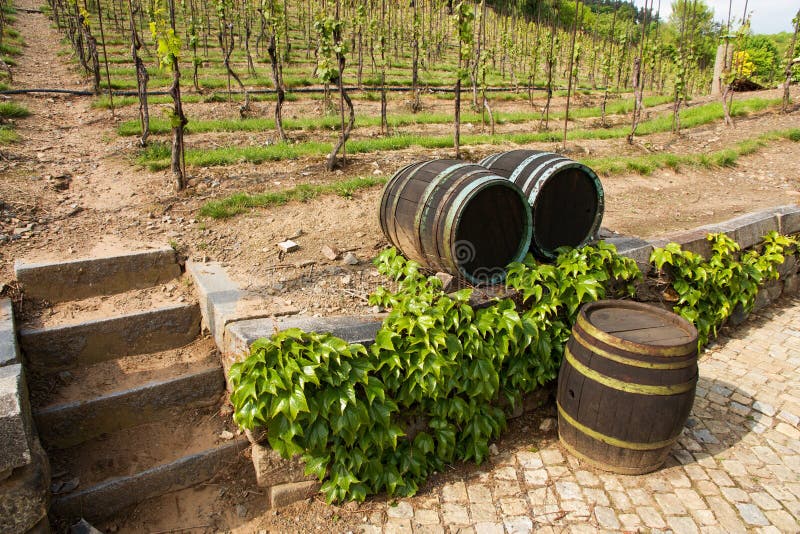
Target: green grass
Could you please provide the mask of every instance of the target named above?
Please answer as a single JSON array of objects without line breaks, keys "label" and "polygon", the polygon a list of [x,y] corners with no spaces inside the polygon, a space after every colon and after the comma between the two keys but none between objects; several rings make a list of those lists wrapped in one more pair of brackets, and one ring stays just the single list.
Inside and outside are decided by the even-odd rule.
[{"label": "green grass", "polygon": [[[267,161],[276,161],[309,156],[327,155],[333,147],[329,142],[312,141],[292,144],[282,143],[270,146],[224,147],[213,149],[187,149],[186,154],[186,163],[197,166],[222,166],[245,162],[258,164]],[[347,152],[351,154],[403,149],[415,146],[423,148],[453,148],[453,136],[437,136],[395,135],[395,136],[356,140],[347,142]],[[561,140],[560,132],[539,132],[491,135],[487,134],[462,135],[462,146],[482,144],[500,144],[507,143],[526,144],[536,142],[552,142]],[[712,103],[683,110],[681,114],[681,122],[686,127],[709,123],[722,118],[721,103]],[[574,130],[568,133],[568,140],[593,139],[616,139],[626,137],[630,130],[628,126],[608,129]],[[158,151],[143,150],[136,161],[154,171],[166,169],[169,164],[169,147],[164,143]],[[740,115],[781,103],[779,99],[771,100],[757,98],[737,103],[732,114]],[[643,135],[671,131],[671,117],[658,117],[640,124],[638,134]],[[647,168],[641,168],[642,172],[646,174]]]},{"label": "green grass", "polygon": [[0,118],[4,119],[15,118],[21,118],[28,117],[30,114],[29,110],[23,106],[20,105],[13,102],[2,102],[0,105]]},{"label": "green grass", "polygon": [[18,134],[11,127],[7,126],[0,126],[0,145],[4,145],[17,142],[21,139]]},{"label": "green grass", "polygon": [[[228,102],[228,96],[227,92],[216,92],[204,95],[196,94],[182,94],[182,103]],[[114,107],[119,108],[131,105],[138,104],[138,97],[134,96],[114,96]],[[96,98],[92,103],[92,107],[99,109],[110,109],[111,105],[110,101],[107,95],[103,95]],[[173,102],[169,95],[152,95],[148,97],[148,103],[152,105],[157,104],[169,104]],[[276,97],[274,94],[250,94],[251,101],[274,101]],[[237,94],[231,94],[231,102],[239,102],[243,101],[243,95]],[[299,97],[295,94],[286,94],[286,101],[296,101]],[[151,118],[151,129],[156,122],[156,119]],[[120,135],[136,135],[128,133]]]},{"label": "green grass", "polygon": [[[222,119],[190,121],[186,133],[225,132],[245,132],[268,131],[275,128],[274,119],[248,118],[246,119]],[[403,113],[390,115],[387,119],[389,126],[394,128],[412,125],[441,124],[450,124],[453,120],[451,113],[427,113],[421,114]],[[284,128],[290,130],[308,130],[325,129],[334,130],[338,128],[340,118],[334,116],[284,119]],[[498,124],[516,124],[540,120],[540,112],[497,112],[494,120]],[[154,134],[163,134],[171,131],[169,120],[162,118],[150,118],[150,131]],[[123,122],[118,128],[118,134],[122,136],[139,135],[140,126],[137,120]],[[380,127],[380,116],[356,116],[356,127]],[[610,105],[608,113],[626,113],[632,110],[633,98]],[[601,116],[601,111],[599,107],[583,109],[571,116],[590,117]],[[462,123],[481,123],[481,114],[472,112],[463,112]],[[669,100],[669,97],[649,97],[647,105],[655,105]],[[553,119],[563,118],[564,112],[550,114]]]},{"label": "green grass", "polygon": [[709,168],[732,167],[736,165],[739,157],[753,154],[767,145],[768,141],[779,140],[789,140],[795,142],[800,142],[800,128],[786,130],[772,131],[752,139],[743,141],[730,148],[706,154],[678,154],[666,153],[632,157],[616,157],[589,159],[584,159],[580,161],[600,174],[606,176],[627,173],[633,173],[648,175],[659,169],[670,168],[677,171],[682,167],[694,167]]},{"label": "green grass", "polygon": [[208,202],[201,207],[199,215],[217,219],[228,218],[247,211],[253,208],[281,205],[293,201],[305,202],[324,194],[335,194],[349,198],[358,190],[384,184],[387,179],[382,177],[358,177],[327,184],[314,185],[310,184],[302,184],[288,190],[255,194],[245,193],[236,193],[223,199]]}]

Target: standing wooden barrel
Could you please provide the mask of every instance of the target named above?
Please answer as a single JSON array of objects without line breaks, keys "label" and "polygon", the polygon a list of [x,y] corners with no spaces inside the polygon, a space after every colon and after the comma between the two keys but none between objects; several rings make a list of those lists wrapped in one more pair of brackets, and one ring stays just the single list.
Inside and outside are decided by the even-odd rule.
[{"label": "standing wooden barrel", "polygon": [[508,178],[519,186],[527,196],[533,212],[533,231],[530,250],[541,259],[553,259],[557,256],[556,249],[562,246],[580,247],[592,240],[599,230],[604,210],[604,194],[601,182],[595,172],[587,166],[558,154],[531,150],[515,150],[486,157],[480,164],[495,173]]},{"label": "standing wooden barrel", "polygon": [[582,308],[567,345],[559,375],[557,399],[560,441],[570,452],[598,468],[624,474],[640,474],[655,470],[663,464],[683,428],[692,408],[698,376],[697,357],[697,332],[695,327],[681,317],[657,307],[636,302],[607,300],[588,304]]},{"label": "standing wooden barrel", "polygon": [[455,160],[437,160],[412,164],[398,171],[384,187],[380,208],[381,227],[387,239],[407,257],[420,263],[427,268],[462,276],[472,283],[499,283],[505,279],[505,268],[509,263],[523,259],[528,250],[531,237],[531,215],[525,195],[516,185],[480,166]]}]

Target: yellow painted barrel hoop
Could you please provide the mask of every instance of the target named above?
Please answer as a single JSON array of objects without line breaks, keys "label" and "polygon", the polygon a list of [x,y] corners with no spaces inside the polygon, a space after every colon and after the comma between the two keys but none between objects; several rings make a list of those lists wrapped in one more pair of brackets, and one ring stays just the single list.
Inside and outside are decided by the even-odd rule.
[{"label": "yellow painted barrel hoop", "polygon": [[[598,301],[584,306],[579,313],[576,324],[590,336],[595,338],[610,346],[632,353],[650,356],[656,355],[660,357],[681,357],[688,356],[697,351],[696,339],[696,328],[684,319],[676,316],[687,331],[693,333],[693,340],[682,345],[668,346],[650,345],[626,340],[603,331],[590,323],[587,317],[588,310],[607,303],[607,301]],[[626,306],[634,308],[641,307],[650,307],[642,303],[625,302]]]},{"label": "yellow painted barrel hoop", "polygon": [[582,363],[575,358],[568,347],[565,347],[565,351],[564,355],[565,359],[573,368],[577,372],[593,381],[613,389],[629,393],[644,395],[658,395],[665,396],[678,395],[693,390],[696,386],[697,380],[697,376],[692,380],[688,382],[664,386],[660,386],[632,383],[610,377],[592,369]]},{"label": "yellow painted barrel hoop", "polygon": [[572,333],[572,338],[583,347],[596,355],[613,361],[622,364],[640,368],[664,370],[675,370],[687,368],[696,365],[696,359],[693,358],[676,362],[668,362],[664,363],[655,361],[648,361],[629,358],[607,351],[602,348],[592,344],[581,334],[579,329],[575,328]]}]

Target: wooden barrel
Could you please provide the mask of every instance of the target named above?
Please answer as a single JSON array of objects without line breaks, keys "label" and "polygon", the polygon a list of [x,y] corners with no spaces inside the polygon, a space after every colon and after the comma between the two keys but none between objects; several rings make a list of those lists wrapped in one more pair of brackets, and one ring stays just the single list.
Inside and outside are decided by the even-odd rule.
[{"label": "wooden barrel", "polygon": [[557,399],[560,441],[572,454],[601,469],[624,474],[641,474],[655,470],[663,464],[683,428],[692,408],[698,376],[697,357],[697,332],[695,327],[681,317],[657,307],[636,302],[607,300],[588,304],[582,308],[567,345],[559,375]]},{"label": "wooden barrel", "polygon": [[436,160],[409,165],[397,172],[384,187],[380,208],[380,224],[387,239],[407,257],[432,270],[447,272],[464,277],[472,283],[499,283],[505,279],[505,268],[510,262],[522,260],[528,251],[531,235],[531,214],[525,196],[516,185],[480,166],[456,160]]},{"label": "wooden barrel", "polygon": [[580,247],[592,240],[600,228],[604,211],[604,194],[601,182],[594,171],[581,163],[554,153],[529,150],[515,150],[488,156],[479,163],[495,173],[508,178],[519,186],[527,196],[533,212],[533,231],[530,250],[537,256],[544,259],[553,259],[557,256],[556,249],[562,246]]}]

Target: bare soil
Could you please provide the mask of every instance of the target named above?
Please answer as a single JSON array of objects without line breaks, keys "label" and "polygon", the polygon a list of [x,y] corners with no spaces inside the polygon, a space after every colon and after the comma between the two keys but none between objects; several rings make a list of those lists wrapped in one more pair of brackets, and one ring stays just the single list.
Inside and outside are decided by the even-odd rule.
[{"label": "bare soil", "polygon": [[[134,106],[115,111],[93,109],[90,97],[34,95],[12,97],[30,109],[32,116],[14,121],[23,141],[3,148],[0,163],[0,282],[6,294],[13,292],[13,261],[46,257],[77,258],[96,251],[172,242],[185,256],[222,261],[237,282],[265,300],[269,308],[324,315],[372,312],[365,298],[382,280],[369,262],[387,244],[378,224],[377,209],[381,192],[378,188],[358,192],[350,199],[333,196],[266,209],[257,209],[228,220],[200,219],[197,212],[205,202],[240,191],[259,192],[286,189],[302,183],[324,183],[362,175],[389,176],[404,165],[418,160],[450,157],[452,151],[413,149],[353,156],[343,170],[327,173],[322,157],[255,165],[244,163],[222,168],[190,169],[190,188],[176,195],[167,172],[151,172],[135,165],[136,139],[116,136],[118,122],[135,118]],[[603,178],[607,204],[604,226],[624,234],[646,237],[720,221],[756,209],[800,202],[800,143],[777,141],[754,154],[741,158],[735,168],[655,172],[649,176],[630,174]],[[257,488],[245,457],[241,468],[205,486],[146,502],[101,527],[108,531],[180,531],[291,532],[352,530],[372,514],[382,514],[386,504],[381,496],[362,505],[327,507],[317,499],[267,513],[265,493]],[[767,110],[738,120],[735,130],[715,124],[684,132],[679,138],[664,133],[647,137],[648,147],[619,140],[570,142],[569,153],[621,157],[653,151],[696,153],[715,151],[771,130],[798,126],[798,109],[785,116]],[[15,25],[27,43],[15,69],[15,88],[88,88],[87,80],[65,56],[58,56],[60,37],[42,14],[19,12]],[[156,291],[136,293],[130,303],[99,299],[56,308],[30,320],[45,324],[69,320],[73,313],[103,314],[109,305],[127,307],[148,306],[165,296]],[[554,437],[537,432],[539,415],[527,415],[514,421],[498,445],[500,462],[504,452]],[[272,133],[208,134],[187,137],[187,146],[247,145],[268,143]],[[189,117],[235,116],[237,104],[187,105]],[[464,155],[470,162],[517,145],[469,146]],[[356,254],[357,266],[325,258],[320,250],[326,245]],[[286,104],[285,117],[306,115],[318,108],[319,102],[303,100]],[[151,446],[175,447],[181,436],[162,444],[130,443],[131,459],[107,459],[112,462],[136,461],[132,452]],[[409,127],[402,132],[449,134],[447,125]],[[287,255],[280,254],[276,243],[292,236],[301,248]],[[425,97],[426,111],[447,111],[452,103]],[[497,102],[495,110],[529,109],[526,102]],[[449,475],[444,473],[432,478],[421,492],[422,498]],[[375,103],[358,100],[356,113],[375,113]],[[328,136],[329,132],[292,132],[294,139]],[[455,473],[481,475],[480,467],[455,466]],[[17,0],[18,7],[38,9],[39,0]],[[521,131],[536,124],[502,126],[503,131]],[[131,373],[150,372],[143,363],[131,363]],[[80,466],[81,473],[90,481],[94,466]],[[556,150],[552,143],[536,143],[529,148]],[[580,97],[579,105],[596,105],[597,99]],[[178,283],[171,298],[180,298],[184,287]],[[464,125],[464,132],[480,131],[480,125]],[[773,90],[758,95],[774,99],[780,92]],[[270,107],[262,102],[257,109],[266,116]],[[358,136],[373,136],[377,132],[365,128]],[[564,99],[554,100],[554,109],[563,109]],[[119,464],[119,474],[136,466]],[[160,429],[152,435],[169,434],[169,429]],[[402,100],[391,104],[400,110]]]},{"label": "bare soil", "polygon": [[189,372],[213,367],[218,364],[219,356],[213,338],[207,336],[180,348],[144,355],[135,355],[99,363],[91,366],[53,374],[35,375],[31,377],[31,394],[36,406],[41,407],[57,404],[77,402],[138,386],[151,381],[165,381],[185,374]]}]

